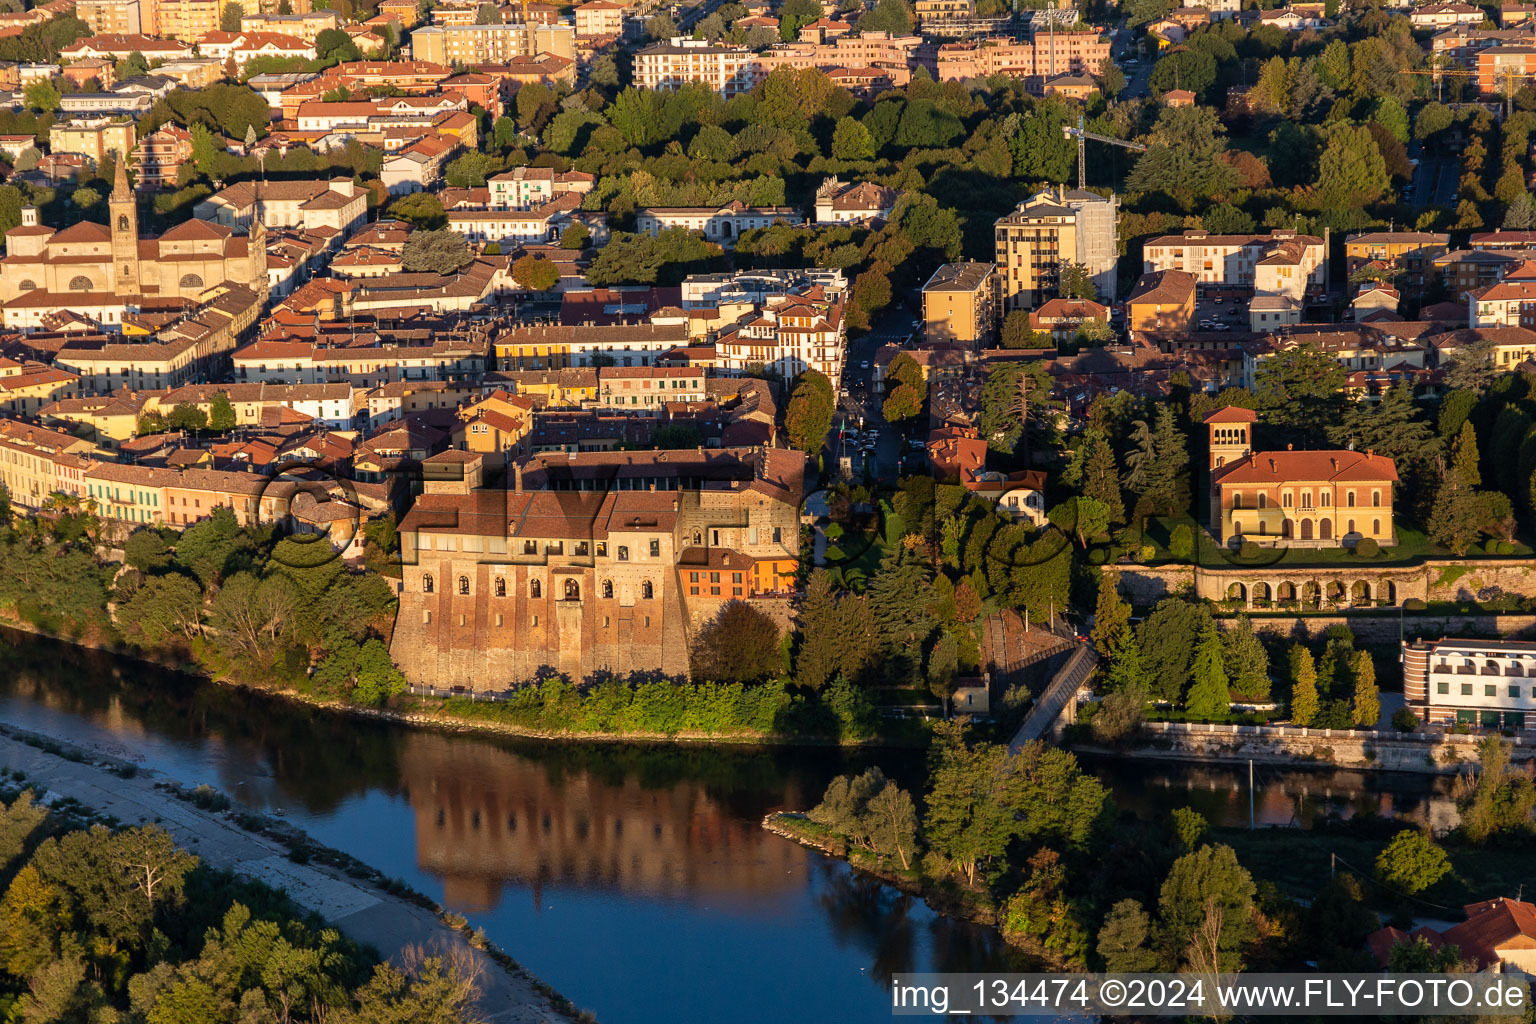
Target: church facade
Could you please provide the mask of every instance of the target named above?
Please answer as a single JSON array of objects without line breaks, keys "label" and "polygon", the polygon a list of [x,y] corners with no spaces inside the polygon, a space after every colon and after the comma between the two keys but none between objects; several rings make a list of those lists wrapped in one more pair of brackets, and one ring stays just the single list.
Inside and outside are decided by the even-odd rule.
[{"label": "church facade", "polygon": [[[265,231],[258,220],[244,236],[226,226],[192,219],[154,238],[140,238],[135,195],[128,185],[124,164],[119,161],[115,186],[109,202],[109,224],[84,221],[59,230],[40,224],[35,208],[23,209],[23,224],[6,232],[6,256],[0,260],[0,305],[7,311],[6,322],[27,326],[26,310],[109,310],[160,300],[204,301],[212,290],[226,283],[245,285],[265,297],[267,286]],[[121,316],[103,316],[103,326],[110,329],[120,325]]]}]

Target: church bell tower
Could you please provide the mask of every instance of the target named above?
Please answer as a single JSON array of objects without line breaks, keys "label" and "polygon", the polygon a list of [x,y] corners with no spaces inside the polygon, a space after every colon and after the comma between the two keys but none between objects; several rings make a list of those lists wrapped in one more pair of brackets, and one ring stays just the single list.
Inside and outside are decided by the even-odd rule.
[{"label": "church bell tower", "polygon": [[114,287],[118,295],[137,295],[141,290],[138,241],[138,230],[136,198],[128,183],[126,167],[126,155],[120,155],[117,161],[115,183],[109,202],[112,256],[114,267]]}]

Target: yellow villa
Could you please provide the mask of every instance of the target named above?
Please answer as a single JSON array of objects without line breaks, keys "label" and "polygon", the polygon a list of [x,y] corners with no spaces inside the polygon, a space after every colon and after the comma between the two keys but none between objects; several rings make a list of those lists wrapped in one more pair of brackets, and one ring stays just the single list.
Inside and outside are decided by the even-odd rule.
[{"label": "yellow villa", "polygon": [[1367,537],[1385,547],[1397,542],[1393,522],[1393,486],[1399,479],[1393,460],[1367,451],[1338,450],[1253,452],[1252,429],[1258,415],[1250,410],[1226,406],[1205,419],[1209,432],[1212,530],[1223,544],[1233,545],[1250,540],[1269,546],[1308,547],[1352,546]]}]

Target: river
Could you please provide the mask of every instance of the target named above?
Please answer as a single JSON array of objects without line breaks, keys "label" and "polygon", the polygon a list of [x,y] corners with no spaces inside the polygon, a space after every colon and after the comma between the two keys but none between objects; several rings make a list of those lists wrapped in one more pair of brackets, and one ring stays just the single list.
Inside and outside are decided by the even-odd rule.
[{"label": "river", "polygon": [[[688,1021],[889,1020],[885,981],[893,971],[1025,969],[994,930],[937,914],[924,904],[759,828],[765,812],[810,807],[833,775],[877,763],[905,783],[921,769],[913,754],[850,755],[810,749],[757,750],[538,743],[421,730],[327,713],[32,636],[0,630],[0,720],[130,758],[188,784],[208,783],[248,806],[282,815],[324,842],[404,880],[465,916],[531,970],[606,1024]],[[1443,818],[1449,805],[1444,780],[1339,772],[1268,772],[1260,772],[1254,800],[1259,823],[1279,825],[1383,807],[1420,820]],[[1249,814],[1245,771],[1106,760],[1091,763],[1126,809],[1148,816],[1188,803],[1216,823],[1245,823]]]}]

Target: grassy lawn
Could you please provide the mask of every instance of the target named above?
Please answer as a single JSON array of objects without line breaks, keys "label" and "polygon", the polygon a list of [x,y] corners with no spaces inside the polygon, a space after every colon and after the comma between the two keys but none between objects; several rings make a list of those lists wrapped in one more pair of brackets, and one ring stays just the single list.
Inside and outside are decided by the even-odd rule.
[{"label": "grassy lawn", "polygon": [[878,524],[870,530],[849,530],[835,540],[829,538],[827,567],[835,584],[851,589],[862,590],[877,572],[884,557],[905,532],[905,523],[894,513],[887,499],[881,498],[880,502],[884,525],[884,534]]},{"label": "grassy lawn", "polygon": [[[1153,549],[1152,565],[1188,564],[1188,560],[1176,559],[1168,549],[1172,533],[1180,524],[1189,527],[1196,540],[1196,559],[1204,569],[1276,568],[1280,572],[1358,566],[1387,567],[1416,565],[1431,557],[1456,557],[1453,553],[1431,543],[1421,530],[1398,524],[1398,544],[1384,547],[1375,556],[1363,557],[1344,547],[1309,549],[1281,547],[1260,547],[1255,557],[1246,558],[1234,550],[1218,543],[1205,527],[1190,517],[1156,517],[1148,520],[1140,534],[1132,526],[1118,533],[1116,547],[1134,556],[1139,546],[1150,545]],[[1532,548],[1523,543],[1515,543],[1509,552],[1493,552],[1496,542],[1489,541],[1471,548],[1466,557],[1479,558],[1517,559],[1531,556]]]}]

